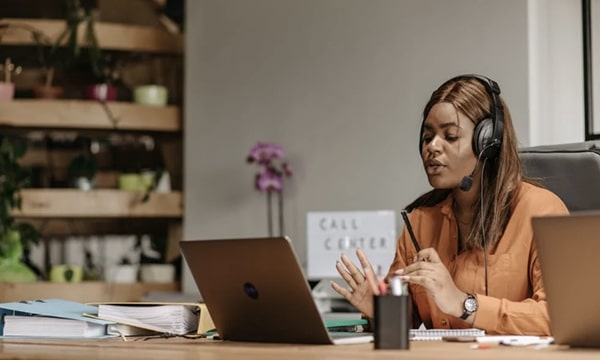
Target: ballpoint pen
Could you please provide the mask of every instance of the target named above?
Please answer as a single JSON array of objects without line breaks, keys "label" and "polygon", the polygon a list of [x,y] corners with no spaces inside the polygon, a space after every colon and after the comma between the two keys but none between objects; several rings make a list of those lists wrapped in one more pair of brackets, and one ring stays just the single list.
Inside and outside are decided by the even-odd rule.
[{"label": "ballpoint pen", "polygon": [[410,222],[408,218],[406,210],[402,210],[401,213],[403,219],[414,246],[417,253],[421,251],[421,248],[415,236]]}]

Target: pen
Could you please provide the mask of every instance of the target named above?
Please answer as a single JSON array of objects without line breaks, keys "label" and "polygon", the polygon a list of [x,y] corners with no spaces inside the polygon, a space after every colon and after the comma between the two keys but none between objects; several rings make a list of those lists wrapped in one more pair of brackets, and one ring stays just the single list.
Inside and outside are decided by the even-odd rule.
[{"label": "pen", "polygon": [[395,276],[390,279],[390,286],[392,295],[396,296],[400,296],[404,294],[403,290],[403,286],[402,282],[401,277],[397,276]]},{"label": "pen", "polygon": [[421,248],[413,232],[413,230],[410,222],[407,215],[406,210],[402,210],[401,213],[402,217],[404,221],[410,236],[414,246],[417,253],[421,251]]}]

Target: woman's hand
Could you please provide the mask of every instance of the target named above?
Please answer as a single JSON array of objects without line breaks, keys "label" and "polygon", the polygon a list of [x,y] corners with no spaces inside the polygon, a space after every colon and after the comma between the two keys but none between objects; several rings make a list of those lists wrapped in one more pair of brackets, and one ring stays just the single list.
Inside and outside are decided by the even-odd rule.
[{"label": "woman's hand", "polygon": [[434,300],[439,309],[445,313],[458,317],[462,316],[463,310],[463,303],[466,297],[466,293],[457,288],[449,272],[439,257],[438,253],[432,248],[428,248],[420,251],[415,258],[413,263],[402,269],[397,270],[394,274],[401,275],[404,280],[414,284],[421,285]]},{"label": "woman's hand", "polygon": [[374,271],[370,262],[364,253],[361,249],[357,249],[356,253],[362,267],[362,271],[344,254],[341,255],[341,261],[336,262],[336,268],[338,272],[350,288],[350,291],[334,282],[330,283],[333,289],[347,300],[359,311],[369,318],[373,318],[373,295],[378,294],[376,277]]}]

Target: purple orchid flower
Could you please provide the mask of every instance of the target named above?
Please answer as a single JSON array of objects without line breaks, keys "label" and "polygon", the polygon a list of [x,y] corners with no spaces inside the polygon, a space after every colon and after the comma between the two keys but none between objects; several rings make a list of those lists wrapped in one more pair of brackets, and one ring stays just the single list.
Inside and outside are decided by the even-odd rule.
[{"label": "purple orchid flower", "polygon": [[251,150],[246,160],[249,163],[255,163],[259,166],[259,170],[255,177],[255,185],[256,189],[262,192],[281,192],[283,188],[283,177],[291,177],[293,173],[291,166],[285,160],[285,156],[283,148],[278,144],[258,142]]}]

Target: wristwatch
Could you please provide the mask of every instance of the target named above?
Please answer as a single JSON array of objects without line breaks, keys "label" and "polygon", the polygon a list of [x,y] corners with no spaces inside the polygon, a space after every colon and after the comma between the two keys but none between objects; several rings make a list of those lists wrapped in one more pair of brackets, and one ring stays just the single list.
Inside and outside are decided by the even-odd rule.
[{"label": "wristwatch", "polygon": [[467,298],[464,300],[463,305],[463,309],[464,309],[463,313],[460,317],[460,319],[464,320],[466,319],[472,314],[477,311],[478,307],[478,302],[476,297],[472,294],[467,294]]}]

